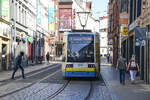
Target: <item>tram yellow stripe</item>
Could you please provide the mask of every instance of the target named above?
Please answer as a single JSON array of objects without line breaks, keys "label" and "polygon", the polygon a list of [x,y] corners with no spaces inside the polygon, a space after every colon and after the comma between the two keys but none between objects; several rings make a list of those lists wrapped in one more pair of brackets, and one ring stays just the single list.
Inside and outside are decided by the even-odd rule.
[{"label": "tram yellow stripe", "polygon": [[68,71],[96,71],[96,69],[94,68],[65,68],[67,69],[62,69],[63,72]]}]

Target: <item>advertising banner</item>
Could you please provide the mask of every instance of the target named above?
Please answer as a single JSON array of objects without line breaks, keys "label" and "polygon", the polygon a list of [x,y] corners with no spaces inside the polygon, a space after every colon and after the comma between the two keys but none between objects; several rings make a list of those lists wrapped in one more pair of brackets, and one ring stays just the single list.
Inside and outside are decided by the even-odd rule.
[{"label": "advertising banner", "polygon": [[60,24],[59,31],[71,31],[72,27],[72,9],[60,9],[60,14],[59,12],[60,16]]},{"label": "advertising banner", "polygon": [[49,5],[49,20],[48,18],[49,22],[49,31],[54,31],[55,29],[55,12],[54,5],[54,1],[51,1]]},{"label": "advertising banner", "polygon": [[41,23],[41,19],[42,15],[41,6],[39,2],[37,5],[37,22],[40,23]]},{"label": "advertising banner", "polygon": [[2,18],[8,21],[9,21],[9,0],[1,0],[1,12]]}]

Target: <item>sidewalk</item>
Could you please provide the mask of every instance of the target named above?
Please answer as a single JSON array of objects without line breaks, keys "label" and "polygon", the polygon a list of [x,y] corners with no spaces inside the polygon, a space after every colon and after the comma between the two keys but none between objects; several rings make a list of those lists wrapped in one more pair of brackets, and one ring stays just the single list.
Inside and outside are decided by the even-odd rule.
[{"label": "sidewalk", "polygon": [[126,76],[126,84],[124,85],[120,85],[119,78],[119,71],[115,71],[117,70],[113,67],[111,66],[101,66],[101,73],[104,80],[105,81],[110,93],[111,93],[112,100],[150,100],[150,84],[148,85],[143,82],[145,81],[140,80],[138,76],[137,79],[136,84],[132,85],[130,81],[129,75],[127,73]]},{"label": "sidewalk", "polygon": [[[49,66],[54,64],[59,62],[50,62],[50,63],[48,66],[46,63],[34,65],[35,66],[30,66],[24,67],[24,71],[25,75],[28,73],[38,70],[42,69],[43,68],[49,67]],[[13,70],[9,71],[1,71],[0,74],[0,81],[2,81],[6,80],[11,79],[11,77]],[[19,77],[23,74],[21,74],[21,71],[19,68],[15,75],[15,77]]]}]

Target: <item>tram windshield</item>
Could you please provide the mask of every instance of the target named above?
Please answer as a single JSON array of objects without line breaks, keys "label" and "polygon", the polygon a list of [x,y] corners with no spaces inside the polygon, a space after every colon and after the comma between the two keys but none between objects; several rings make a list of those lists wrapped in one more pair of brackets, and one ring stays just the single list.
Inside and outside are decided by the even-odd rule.
[{"label": "tram windshield", "polygon": [[69,35],[68,36],[68,42],[67,57],[67,61],[70,62],[94,62],[94,35],[90,34],[71,34]]}]

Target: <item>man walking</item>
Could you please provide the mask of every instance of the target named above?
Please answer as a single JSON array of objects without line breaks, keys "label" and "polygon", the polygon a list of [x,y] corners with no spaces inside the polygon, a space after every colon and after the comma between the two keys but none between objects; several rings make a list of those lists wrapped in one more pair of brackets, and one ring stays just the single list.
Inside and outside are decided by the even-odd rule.
[{"label": "man walking", "polygon": [[127,63],[126,64],[126,59],[122,57],[122,56],[121,54],[119,60],[118,58],[116,69],[118,70],[119,68],[120,76],[120,84],[126,85],[125,84],[125,75]]},{"label": "man walking", "polygon": [[14,78],[16,71],[18,70],[18,66],[21,70],[22,72],[22,78],[25,79],[24,73],[24,69],[22,65],[22,57],[24,56],[24,52],[20,52],[20,55],[17,57],[16,61],[16,65],[13,72],[12,77],[12,79],[16,79]]}]

